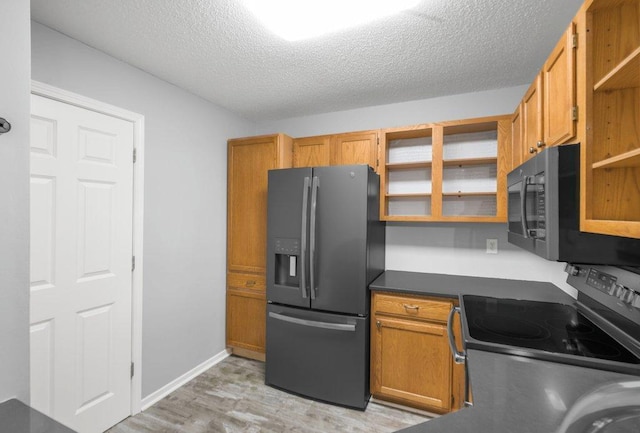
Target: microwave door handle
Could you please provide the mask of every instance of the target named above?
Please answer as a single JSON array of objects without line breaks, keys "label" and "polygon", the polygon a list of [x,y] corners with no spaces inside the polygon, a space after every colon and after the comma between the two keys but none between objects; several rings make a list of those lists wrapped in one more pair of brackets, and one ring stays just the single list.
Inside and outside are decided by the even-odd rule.
[{"label": "microwave door handle", "polygon": [[523,235],[525,238],[529,238],[529,230],[527,220],[527,213],[526,198],[527,190],[528,176],[522,176],[522,183],[520,191],[520,206],[521,222],[523,231]]},{"label": "microwave door handle", "polygon": [[300,266],[300,283],[299,287],[301,292],[302,298],[306,299],[308,297],[307,293],[306,272],[306,260],[307,240],[308,232],[307,228],[309,200],[310,177],[305,177],[303,187],[302,207],[301,232]]}]

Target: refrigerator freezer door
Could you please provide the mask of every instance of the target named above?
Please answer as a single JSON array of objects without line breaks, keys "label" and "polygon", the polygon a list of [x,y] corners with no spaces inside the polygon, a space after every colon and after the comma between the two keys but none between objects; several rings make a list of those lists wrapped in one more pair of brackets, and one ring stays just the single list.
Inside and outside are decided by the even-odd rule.
[{"label": "refrigerator freezer door", "polygon": [[367,266],[368,202],[370,167],[363,165],[357,166],[314,167],[311,196],[316,199],[316,209],[311,211],[310,244],[312,248],[309,255],[315,259],[309,265],[314,268],[311,272],[314,285],[311,289],[312,300],[311,305],[313,309],[342,313],[368,315]]},{"label": "refrigerator freezer door", "polygon": [[268,223],[267,246],[267,301],[310,308],[310,300],[308,290],[308,261],[307,257],[308,229],[308,218],[312,172],[311,168],[302,168],[298,169],[270,170],[268,176]]},{"label": "refrigerator freezer door", "polygon": [[315,399],[345,406],[361,409],[365,408],[369,398],[369,372],[368,365],[369,326],[368,317],[354,317],[286,307],[269,304],[267,308],[267,342],[265,384]]}]

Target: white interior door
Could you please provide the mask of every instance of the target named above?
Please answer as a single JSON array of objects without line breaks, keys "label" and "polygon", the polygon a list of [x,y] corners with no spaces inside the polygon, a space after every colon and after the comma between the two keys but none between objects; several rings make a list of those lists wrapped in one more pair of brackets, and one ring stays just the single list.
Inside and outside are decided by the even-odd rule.
[{"label": "white interior door", "polygon": [[131,414],[131,325],[133,190],[133,124],[127,121],[32,94],[31,139],[31,298],[30,304],[31,340],[31,405],[81,433],[101,432]]}]

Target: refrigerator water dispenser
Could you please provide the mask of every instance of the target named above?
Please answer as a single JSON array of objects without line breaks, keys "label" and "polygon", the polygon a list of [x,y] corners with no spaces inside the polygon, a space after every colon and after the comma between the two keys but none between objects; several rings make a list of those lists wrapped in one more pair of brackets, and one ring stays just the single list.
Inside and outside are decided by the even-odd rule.
[{"label": "refrigerator water dispenser", "polygon": [[297,287],[299,286],[299,271],[298,267],[300,250],[300,243],[298,239],[281,239],[275,239],[275,284],[284,286]]}]

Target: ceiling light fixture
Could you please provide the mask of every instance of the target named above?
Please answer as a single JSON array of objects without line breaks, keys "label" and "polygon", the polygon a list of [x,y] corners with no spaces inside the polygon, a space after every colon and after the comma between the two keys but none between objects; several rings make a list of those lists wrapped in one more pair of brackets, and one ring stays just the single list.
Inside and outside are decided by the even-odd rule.
[{"label": "ceiling light fixture", "polygon": [[418,4],[421,0],[314,0],[242,0],[248,9],[269,29],[286,40],[293,41],[316,37],[321,35],[356,26],[409,9]]}]

